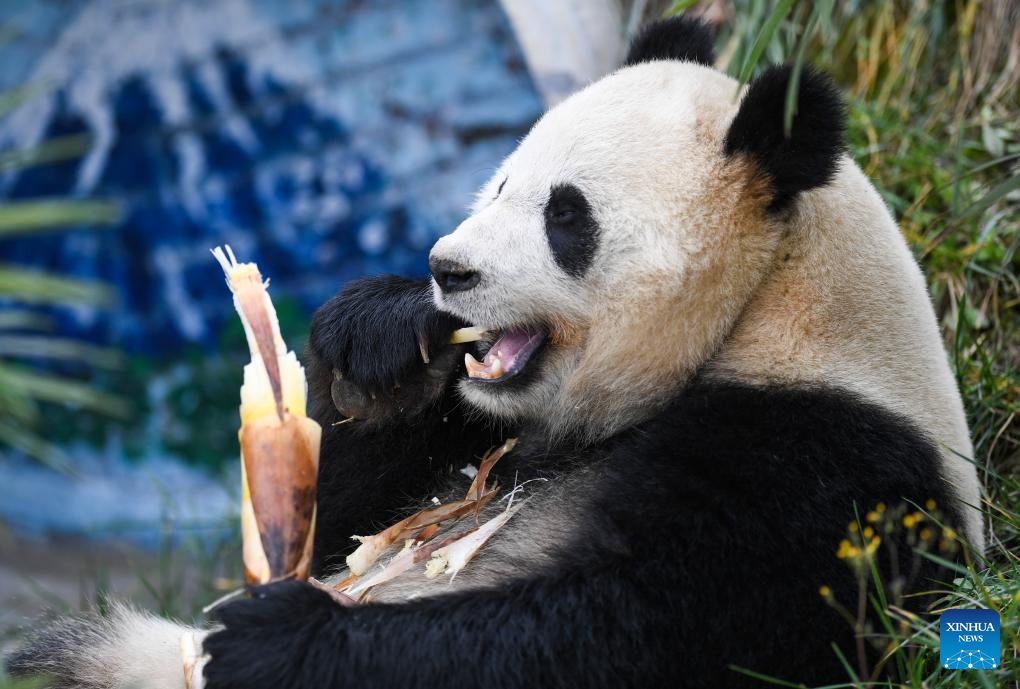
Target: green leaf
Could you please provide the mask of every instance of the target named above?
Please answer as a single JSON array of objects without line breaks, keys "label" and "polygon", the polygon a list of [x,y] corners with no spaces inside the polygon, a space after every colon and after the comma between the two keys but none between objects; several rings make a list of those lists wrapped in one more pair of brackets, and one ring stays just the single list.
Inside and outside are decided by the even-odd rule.
[{"label": "green leaf", "polygon": [[77,134],[49,139],[27,148],[0,152],[0,172],[9,172],[40,165],[76,159],[82,156],[89,148],[93,140],[92,134]]},{"label": "green leaf", "polygon": [[831,647],[847,674],[850,676],[855,685],[860,682],[859,677],[837,644],[833,643],[832,642]]},{"label": "green leaf", "polygon": [[699,0],[678,0],[663,12],[662,17],[665,18],[670,18],[679,14],[699,3]]},{"label": "green leaf", "polygon": [[119,204],[106,201],[78,201],[58,199],[49,200],[17,202],[0,204],[0,237],[7,235],[22,234],[72,225],[108,225],[116,222],[121,217]]},{"label": "green leaf", "polygon": [[824,6],[827,12],[832,11],[828,3],[820,0],[814,3],[811,13],[800,38],[794,63],[792,68],[790,81],[788,85],[784,110],[784,134],[788,139],[792,130],[792,124],[796,109],[797,96],[799,91],[799,83],[803,65],[806,55],[806,49],[809,43]]},{"label": "green leaf", "polygon": [[71,339],[26,335],[0,335],[0,357],[17,357],[54,359],[78,361],[102,368],[119,368],[123,362],[122,354],[115,349],[93,346]]},{"label": "green leaf", "polygon": [[20,394],[9,394],[5,391],[0,391],[0,407],[3,411],[3,415],[8,417],[20,424],[28,426],[33,426],[38,423],[41,417],[40,415],[39,406],[35,401]]},{"label": "green leaf", "polygon": [[5,677],[0,674],[0,689],[45,689],[45,687],[52,686],[53,681],[44,676],[38,676],[14,679]]},{"label": "green leaf", "polygon": [[977,201],[965,209],[958,215],[957,220],[962,221],[974,217],[979,217],[990,207],[1010,193],[1015,190],[1020,189],[1020,171],[1018,173],[995,186],[984,195]]},{"label": "green leaf", "polygon": [[803,689],[804,685],[763,674],[750,669],[735,665],[728,665],[729,670],[736,672],[772,685],[787,687],[794,689]]},{"label": "green leaf", "polygon": [[749,80],[766,48],[772,39],[779,25],[786,17],[794,4],[794,0],[780,0],[767,18],[741,68],[738,78],[741,85],[746,84]]},{"label": "green leaf", "polygon": [[0,117],[3,117],[27,102],[38,96],[46,93],[52,90],[57,85],[51,82],[36,82],[26,84],[15,88],[0,92]]},{"label": "green leaf", "polygon": [[965,576],[969,575],[971,571],[967,567],[951,561],[929,552],[915,549],[915,552],[922,557],[930,560],[941,566]]},{"label": "green leaf", "polygon": [[0,442],[22,452],[48,467],[67,476],[76,476],[72,461],[62,449],[46,440],[41,435],[32,432],[0,418]]},{"label": "green leaf", "polygon": [[53,326],[52,319],[45,315],[28,310],[17,310],[11,309],[9,310],[0,311],[0,330],[23,330],[46,331],[51,330]]},{"label": "green leaf", "polygon": [[0,264],[0,296],[28,303],[83,303],[106,306],[113,302],[113,293],[110,288],[100,283],[60,277],[45,272],[32,270],[10,265]]},{"label": "green leaf", "polygon": [[54,375],[25,370],[0,361],[0,387],[4,388],[7,394],[19,394],[33,399],[71,405],[119,418],[129,418],[131,411],[130,405],[124,399],[108,393],[100,392],[81,382]]}]

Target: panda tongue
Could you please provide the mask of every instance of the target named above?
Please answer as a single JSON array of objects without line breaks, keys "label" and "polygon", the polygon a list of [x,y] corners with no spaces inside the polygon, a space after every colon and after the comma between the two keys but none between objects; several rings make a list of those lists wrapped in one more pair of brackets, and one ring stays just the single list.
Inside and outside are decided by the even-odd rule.
[{"label": "panda tongue", "polygon": [[[491,347],[480,363],[469,354],[465,355],[466,368],[470,377],[491,380],[500,378],[507,374],[516,373],[536,346],[536,340],[542,337],[542,332],[525,329],[518,329],[505,332]],[[523,352],[524,358],[519,357]]]}]

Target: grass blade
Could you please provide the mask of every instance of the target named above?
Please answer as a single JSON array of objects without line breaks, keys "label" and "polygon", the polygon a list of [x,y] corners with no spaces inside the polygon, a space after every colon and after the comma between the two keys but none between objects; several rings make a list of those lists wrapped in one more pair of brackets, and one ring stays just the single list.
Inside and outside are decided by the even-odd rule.
[{"label": "grass blade", "polygon": [[106,201],[79,201],[56,199],[7,203],[0,205],[0,237],[48,230],[74,225],[108,225],[116,222],[120,217],[120,208],[118,204]]},{"label": "grass blade", "polygon": [[39,435],[0,418],[0,443],[20,451],[48,467],[71,478],[76,475],[72,461],[62,449],[46,440]]},{"label": "grass blade", "polygon": [[5,116],[27,102],[52,90],[56,85],[51,82],[36,82],[22,85],[16,88],[8,89],[0,93],[0,118]]},{"label": "grass blade", "polygon": [[828,2],[817,1],[813,6],[811,13],[801,35],[791,73],[790,81],[788,85],[784,110],[784,134],[788,139],[792,130],[792,124],[796,109],[797,96],[799,91],[799,83],[807,48],[824,7],[829,11]]},{"label": "grass blade", "polygon": [[40,421],[41,417],[39,406],[35,401],[22,395],[9,394],[5,391],[0,391],[0,408],[8,421],[12,420],[17,424],[27,427],[33,427]]},{"label": "grass blade", "polygon": [[1000,183],[990,190],[977,201],[966,208],[957,216],[957,220],[961,221],[972,218],[978,217],[994,204],[1007,195],[1015,190],[1020,189],[1020,171],[1011,177]]},{"label": "grass blade", "polygon": [[53,322],[51,318],[46,315],[27,310],[16,310],[12,309],[0,312],[0,330],[22,330],[45,331],[51,330],[53,326]]},{"label": "grass blade", "polygon": [[101,283],[61,277],[44,272],[27,269],[15,266],[0,264],[0,297],[6,297],[28,303],[84,303],[96,305],[110,305],[113,300],[113,291]]},{"label": "grass blade", "polygon": [[678,0],[664,11],[662,17],[665,18],[670,18],[680,14],[684,11],[698,4],[699,0]]},{"label": "grass blade", "polygon": [[856,672],[851,665],[846,657],[837,644],[833,643],[832,642],[831,647],[847,674],[851,677],[853,684],[859,684],[860,680]]},{"label": "grass blade", "polygon": [[767,18],[741,68],[738,78],[741,85],[746,84],[749,80],[755,69],[759,60],[773,37],[780,23],[786,18],[794,4],[794,0],[780,0]]},{"label": "grass blade", "polygon": [[18,394],[34,399],[70,405],[118,418],[129,418],[131,409],[126,401],[117,396],[95,390],[85,383],[55,375],[25,370],[0,361],[0,385],[8,395]]},{"label": "grass blade", "polygon": [[11,172],[36,166],[76,159],[81,157],[91,146],[93,138],[90,134],[79,134],[53,138],[27,148],[7,151],[0,153],[0,172]]},{"label": "grass blade", "polygon": [[747,676],[773,685],[787,687],[794,689],[803,689],[804,685],[800,683],[795,683],[784,680],[760,673],[754,671],[749,669],[734,665],[730,665],[728,669]]},{"label": "grass blade", "polygon": [[119,350],[89,345],[72,339],[38,336],[0,335],[0,357],[38,358],[77,361],[93,366],[110,369],[119,368],[123,362],[123,357]]}]

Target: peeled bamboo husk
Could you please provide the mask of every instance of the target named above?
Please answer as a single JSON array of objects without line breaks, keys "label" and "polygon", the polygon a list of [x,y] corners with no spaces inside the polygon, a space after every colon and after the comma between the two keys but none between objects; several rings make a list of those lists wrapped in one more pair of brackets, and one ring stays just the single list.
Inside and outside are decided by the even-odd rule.
[{"label": "peeled bamboo husk", "polygon": [[185,689],[202,689],[204,685],[203,670],[208,658],[201,651],[201,642],[205,635],[203,632],[187,631],[182,634],[180,642],[180,648],[183,666],[184,680]]},{"label": "peeled bamboo husk", "polygon": [[[424,509],[371,536],[353,536],[361,545],[346,559],[349,575],[330,589],[319,581],[320,586],[345,595],[349,601],[364,602],[373,588],[394,579],[416,566],[424,564],[423,575],[431,579],[443,573],[453,576],[467,565],[479,550],[518,510],[511,503],[488,522],[451,534],[450,527],[473,514],[477,524],[481,510],[499,493],[499,486],[486,484],[490,471],[501,458],[516,447],[517,440],[511,437],[503,445],[484,456],[464,498]],[[381,556],[403,542],[405,547],[385,564],[372,570]]]}]

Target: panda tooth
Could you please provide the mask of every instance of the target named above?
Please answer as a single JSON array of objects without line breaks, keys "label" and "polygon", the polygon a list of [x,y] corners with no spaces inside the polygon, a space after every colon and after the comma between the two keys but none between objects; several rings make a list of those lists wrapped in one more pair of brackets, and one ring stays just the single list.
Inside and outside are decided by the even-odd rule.
[{"label": "panda tooth", "polygon": [[487,365],[477,360],[469,353],[465,353],[465,366],[470,378],[491,379],[499,378],[503,373],[503,369],[502,364],[498,357],[493,357],[490,364]]},{"label": "panda tooth", "polygon": [[468,373],[469,377],[481,377],[485,370],[484,365],[473,357],[470,353],[465,353],[464,358],[465,366]]}]

